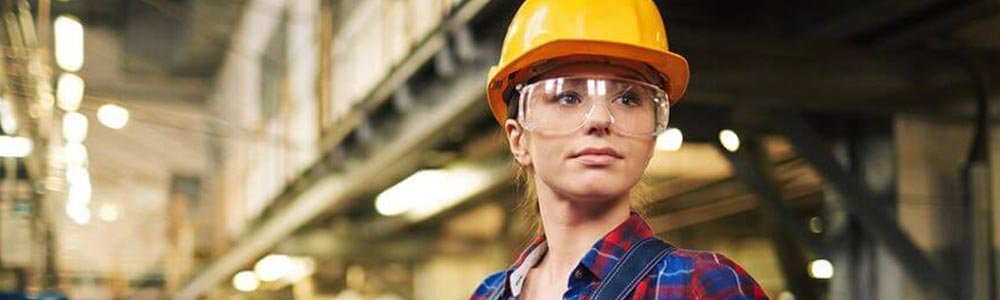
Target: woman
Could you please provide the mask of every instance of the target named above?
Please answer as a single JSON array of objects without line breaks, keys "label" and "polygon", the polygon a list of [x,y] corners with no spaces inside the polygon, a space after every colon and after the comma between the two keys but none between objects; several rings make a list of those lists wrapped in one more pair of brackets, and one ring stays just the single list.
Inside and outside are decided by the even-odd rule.
[{"label": "woman", "polygon": [[689,77],[686,59],[669,51],[664,25],[656,6],[649,0],[526,0],[508,29],[499,64],[491,70],[487,88],[490,110],[506,132],[511,152],[525,174],[538,202],[532,205],[541,223],[540,233],[511,267],[486,278],[471,299],[767,299],[758,284],[736,262],[716,253],[676,249],[656,238],[647,223],[632,210],[630,191],[637,185],[653,154],[656,136],[666,130],[670,106],[683,95]]}]

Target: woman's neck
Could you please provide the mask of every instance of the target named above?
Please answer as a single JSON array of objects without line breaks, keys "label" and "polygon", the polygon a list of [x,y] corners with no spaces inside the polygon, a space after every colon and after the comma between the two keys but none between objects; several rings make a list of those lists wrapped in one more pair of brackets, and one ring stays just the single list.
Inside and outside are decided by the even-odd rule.
[{"label": "woman's neck", "polygon": [[564,284],[570,273],[596,241],[628,219],[630,212],[629,197],[627,193],[613,199],[598,201],[592,199],[582,200],[576,200],[560,194],[544,186],[544,184],[538,184],[539,211],[548,249],[547,253],[539,266],[548,271],[545,277],[549,277],[546,281]]}]

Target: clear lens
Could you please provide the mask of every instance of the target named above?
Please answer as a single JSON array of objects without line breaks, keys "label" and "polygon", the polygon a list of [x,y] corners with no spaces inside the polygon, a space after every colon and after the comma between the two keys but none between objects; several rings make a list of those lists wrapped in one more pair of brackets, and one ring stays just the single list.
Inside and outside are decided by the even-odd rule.
[{"label": "clear lens", "polygon": [[599,122],[608,122],[613,130],[626,135],[639,136],[654,136],[666,130],[669,116],[669,104],[668,97],[662,89],[644,82],[624,79],[618,79],[583,77],[566,77],[542,80],[520,88],[520,102],[519,121],[526,130],[546,132],[552,134],[568,134],[581,128],[589,120]]}]

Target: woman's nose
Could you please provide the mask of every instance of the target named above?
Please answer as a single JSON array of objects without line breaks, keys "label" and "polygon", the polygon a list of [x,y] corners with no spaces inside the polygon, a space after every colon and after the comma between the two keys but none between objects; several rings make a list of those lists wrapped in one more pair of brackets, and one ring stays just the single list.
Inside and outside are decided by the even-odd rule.
[{"label": "woman's nose", "polygon": [[587,114],[586,122],[587,132],[592,133],[608,134],[609,132],[610,124],[614,122],[614,117],[606,106],[598,103],[595,103],[591,108]]}]

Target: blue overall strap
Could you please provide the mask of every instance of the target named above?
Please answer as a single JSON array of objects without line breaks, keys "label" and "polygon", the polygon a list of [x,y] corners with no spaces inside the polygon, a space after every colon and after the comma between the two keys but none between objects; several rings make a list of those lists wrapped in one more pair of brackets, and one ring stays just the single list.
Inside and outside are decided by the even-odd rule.
[{"label": "blue overall strap", "polygon": [[649,237],[639,241],[629,249],[626,253],[597,288],[592,299],[597,300],[622,300],[629,296],[640,281],[651,272],[654,267],[662,261],[664,257],[674,250],[675,248],[655,237]]},{"label": "blue overall strap", "polygon": [[504,279],[500,284],[486,299],[493,300],[500,300],[503,296],[505,294],[508,283],[510,272],[511,271],[507,271]]},{"label": "blue overall strap", "polygon": [[506,281],[504,281],[502,285],[495,290],[494,291],[490,296],[488,299],[491,300],[500,300],[504,294],[506,290]]}]

